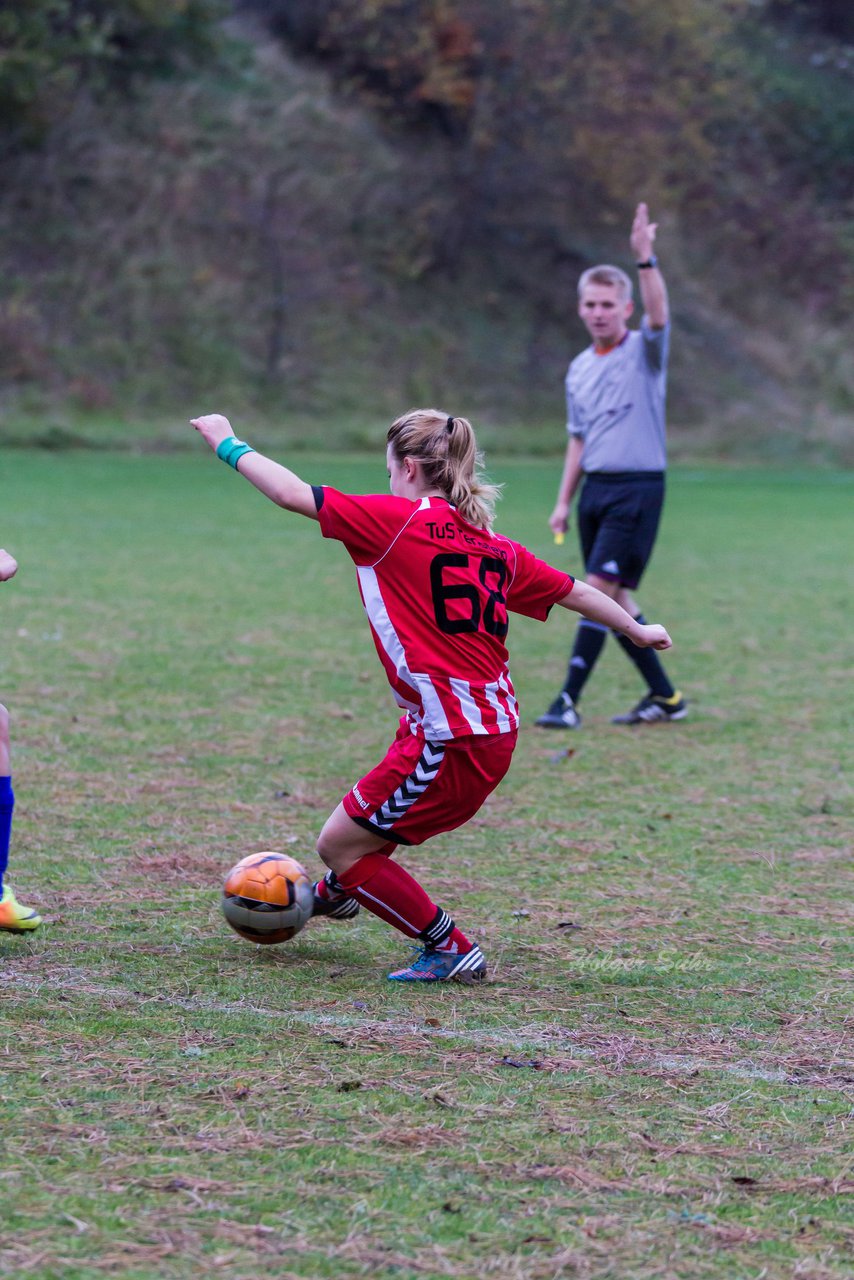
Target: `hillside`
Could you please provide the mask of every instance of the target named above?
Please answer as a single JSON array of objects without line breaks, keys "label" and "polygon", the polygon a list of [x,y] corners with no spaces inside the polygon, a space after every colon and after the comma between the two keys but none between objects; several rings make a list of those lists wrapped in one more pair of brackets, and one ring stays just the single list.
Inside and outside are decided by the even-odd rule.
[{"label": "hillside", "polygon": [[5,148],[0,169],[0,369],[5,438],[136,440],[140,435],[168,439],[190,411],[216,404],[295,446],[325,438],[352,447],[375,439],[375,423],[415,401],[447,404],[485,424],[488,445],[530,451],[561,449],[561,381],[568,356],[585,340],[573,313],[578,271],[598,259],[627,260],[626,235],[634,202],[645,197],[662,223],[659,238],[676,320],[670,409],[676,451],[691,454],[854,461],[854,373],[842,330],[851,305],[852,51],[837,34],[804,29],[790,17],[738,27],[731,6],[673,0],[665,23],[633,0],[607,6],[536,1],[499,11],[483,0],[300,4],[243,3],[202,65],[137,78],[132,95],[80,86],[30,145]]}]

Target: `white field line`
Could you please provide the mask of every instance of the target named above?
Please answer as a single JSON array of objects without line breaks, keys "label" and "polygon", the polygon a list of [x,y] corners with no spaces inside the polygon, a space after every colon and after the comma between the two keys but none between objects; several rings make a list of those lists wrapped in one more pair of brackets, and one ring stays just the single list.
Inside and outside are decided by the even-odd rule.
[{"label": "white field line", "polygon": [[[709,1062],[689,1054],[646,1052],[635,1036],[602,1036],[609,1041],[607,1053],[580,1043],[580,1034],[558,1023],[528,1024],[499,1030],[434,1027],[422,1021],[408,1022],[397,1018],[377,1019],[355,1012],[351,1014],[277,1009],[244,1001],[221,1001],[198,996],[184,997],[162,994],[142,994],[121,986],[93,985],[80,973],[81,982],[63,981],[55,971],[48,980],[14,973],[13,988],[38,994],[43,988],[47,996],[59,993],[101,997],[126,1005],[160,1004],[192,1012],[218,1013],[230,1016],[253,1016],[282,1022],[286,1026],[300,1026],[322,1030],[346,1030],[369,1032],[380,1038],[418,1034],[426,1039],[494,1047],[515,1055],[538,1050],[563,1050],[575,1058],[591,1059],[605,1065],[689,1074],[696,1071],[717,1071],[735,1078],[816,1088],[816,1079],[800,1081],[784,1068],[760,1065],[743,1058],[729,1063]],[[825,1065],[849,1076],[854,1073],[854,1062],[837,1058]],[[836,1084],[830,1077],[822,1081],[824,1087],[833,1088]],[[0,969],[0,982],[13,976]],[[65,969],[66,977],[73,979],[76,971]]]}]

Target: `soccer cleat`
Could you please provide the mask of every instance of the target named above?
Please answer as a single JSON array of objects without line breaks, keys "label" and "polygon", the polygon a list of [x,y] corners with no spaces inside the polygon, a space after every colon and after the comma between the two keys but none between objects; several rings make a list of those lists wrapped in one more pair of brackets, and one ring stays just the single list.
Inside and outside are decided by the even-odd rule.
[{"label": "soccer cleat", "polygon": [[471,950],[463,954],[440,951],[428,947],[415,949],[419,955],[409,966],[388,974],[388,981],[409,982],[456,981],[467,985],[482,981],[486,975],[486,961],[479,947],[475,945]]},{"label": "soccer cleat", "polygon": [[687,716],[687,706],[681,693],[677,691],[669,699],[649,693],[633,708],[627,713],[613,717],[611,723],[616,724],[628,724],[651,723],[682,720]]},{"label": "soccer cleat", "polygon": [[6,886],[0,898],[0,930],[12,932],[26,932],[35,930],[41,925],[42,919],[34,909],[18,903],[11,889]]},{"label": "soccer cleat", "polygon": [[357,900],[351,897],[340,897],[336,900],[331,900],[319,897],[316,889],[319,882],[315,881],[312,918],[320,916],[338,920],[345,920],[353,918],[360,913],[360,905]]},{"label": "soccer cleat", "polygon": [[576,729],[580,727],[582,721],[572,699],[566,692],[562,692],[554,701],[546,712],[535,721],[536,726],[560,729]]}]

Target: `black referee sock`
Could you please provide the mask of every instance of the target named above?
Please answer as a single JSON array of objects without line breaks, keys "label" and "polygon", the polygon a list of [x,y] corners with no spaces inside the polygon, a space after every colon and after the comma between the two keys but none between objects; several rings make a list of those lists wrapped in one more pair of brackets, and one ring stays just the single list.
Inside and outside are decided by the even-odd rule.
[{"label": "black referee sock", "polygon": [[[637,668],[647,684],[650,692],[657,697],[672,698],[675,690],[665,673],[656,650],[652,648],[642,648],[635,645],[625,635],[614,633],[621,647]],[[643,614],[638,614],[635,619],[640,625],[647,625]]]},{"label": "black referee sock", "polygon": [[583,618],[578,625],[564,689],[567,694],[574,702],[579,699],[581,692],[599,657],[608,635],[608,628],[600,624]]}]

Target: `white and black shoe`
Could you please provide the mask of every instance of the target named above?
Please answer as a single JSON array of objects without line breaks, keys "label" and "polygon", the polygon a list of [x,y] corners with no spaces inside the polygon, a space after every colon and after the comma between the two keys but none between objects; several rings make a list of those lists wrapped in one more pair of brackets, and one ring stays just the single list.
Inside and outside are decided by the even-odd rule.
[{"label": "white and black shoe", "polygon": [[680,691],[676,691],[669,699],[649,693],[629,712],[613,717],[611,723],[616,724],[633,724],[675,721],[684,719],[688,713],[686,703]]},{"label": "white and black shoe", "polygon": [[336,920],[350,920],[360,913],[360,904],[354,897],[340,897],[336,900],[330,900],[319,896],[317,892],[318,881],[314,883],[314,893],[312,918],[319,917],[324,917]]},{"label": "white and black shoe", "polygon": [[576,729],[580,728],[582,721],[572,699],[566,692],[562,692],[554,701],[546,712],[535,721],[536,725],[540,727],[560,729]]}]

